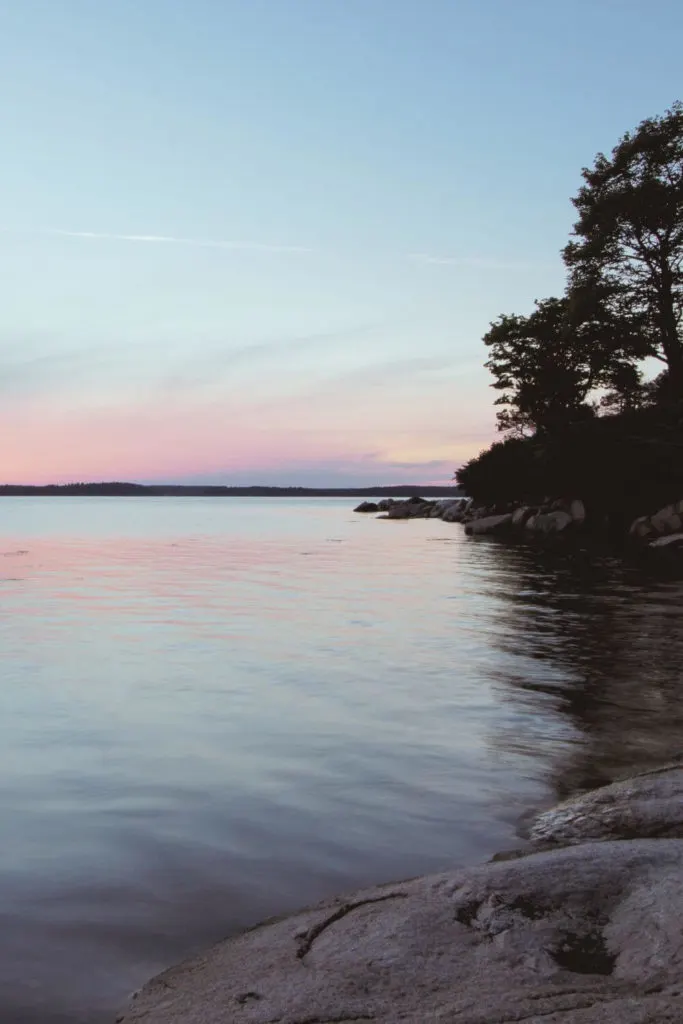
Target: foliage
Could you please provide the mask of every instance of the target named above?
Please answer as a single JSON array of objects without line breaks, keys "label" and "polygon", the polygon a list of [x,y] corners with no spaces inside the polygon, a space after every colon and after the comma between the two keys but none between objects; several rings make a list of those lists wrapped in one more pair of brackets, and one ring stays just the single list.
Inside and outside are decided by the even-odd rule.
[{"label": "foliage", "polygon": [[463,487],[467,495],[484,504],[492,503],[540,500],[543,492],[541,465],[542,449],[533,437],[510,437],[502,441],[496,442],[487,449],[458,469],[456,473],[457,482]]},{"label": "foliage", "polygon": [[[622,137],[609,158],[599,153],[592,168],[583,170],[584,184],[573,201],[579,215],[572,239],[563,252],[569,276],[565,296],[537,301],[531,315],[502,315],[484,337],[497,400],[499,429],[509,434],[461,468],[455,476],[470,496],[481,502],[542,504],[547,497],[582,497],[594,512],[634,516],[683,497],[683,105],[676,103],[663,116],[649,119]],[[655,357],[666,365],[654,380],[645,380],[646,361]]]},{"label": "foliage", "polygon": [[457,471],[456,478],[470,496],[485,504],[516,503],[539,504],[549,497],[582,497],[592,510],[613,514],[617,510],[627,520],[683,497],[683,407],[667,405],[649,407],[615,415],[607,415],[571,425],[552,436],[512,438],[496,443]]},{"label": "foliage", "polygon": [[573,201],[579,216],[574,228],[574,237],[564,249],[564,258],[570,274],[569,291],[584,295],[601,291],[604,304],[616,322],[626,313],[639,321],[642,355],[650,354],[666,362],[672,396],[683,397],[683,105],[677,102],[664,115],[643,120],[633,133],[625,133],[609,157],[599,153],[592,168],[583,169],[584,184]]},{"label": "foliage", "polygon": [[565,297],[537,301],[535,311],[529,316],[503,315],[492,325],[483,340],[491,352],[485,365],[496,378],[492,386],[502,393],[494,404],[504,407],[497,415],[499,429],[522,435],[527,431],[553,433],[569,423],[589,419],[594,415],[594,404],[589,397],[599,387],[634,397],[640,393],[640,374],[633,362],[638,334],[633,324],[624,318],[618,322],[594,302],[589,309],[585,297],[582,302]]}]

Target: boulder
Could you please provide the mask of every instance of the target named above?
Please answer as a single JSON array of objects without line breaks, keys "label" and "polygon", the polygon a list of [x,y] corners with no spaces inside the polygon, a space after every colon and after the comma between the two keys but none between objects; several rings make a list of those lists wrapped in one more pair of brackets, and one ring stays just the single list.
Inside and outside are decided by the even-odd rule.
[{"label": "boulder", "polygon": [[567,845],[591,841],[623,840],[635,837],[672,837],[683,838],[683,765],[677,764],[646,772],[633,778],[611,784],[567,801],[537,816],[529,829],[529,838],[534,843]]},{"label": "boulder", "polygon": [[466,510],[466,516],[468,521],[484,518],[487,518],[493,515],[500,514],[496,512],[495,508],[490,508],[486,506],[478,506],[471,504]]},{"label": "boulder", "polygon": [[396,499],[390,498],[383,498],[378,503],[378,509],[381,511],[386,511],[392,507],[396,503]]},{"label": "boulder", "polygon": [[448,506],[443,512],[441,518],[446,522],[461,522],[465,515],[464,510],[455,506]]},{"label": "boulder", "polygon": [[573,521],[570,513],[560,510],[545,513],[541,513],[535,516],[532,526],[527,525],[531,529],[538,533],[548,534],[560,532],[572,524]]},{"label": "boulder", "polygon": [[435,1022],[465,1024],[496,1024],[525,1021],[529,1024],[671,1024],[683,1020],[683,839],[639,839],[585,844],[364,890],[252,929],[157,977],[145,986],[119,1020],[123,1024],[327,1024],[334,1022],[387,1024]]},{"label": "boulder", "polygon": [[668,548],[677,548],[683,545],[683,533],[676,533],[660,537],[657,538],[649,543],[649,547],[657,549]]},{"label": "boulder", "polygon": [[406,519],[410,518],[413,512],[412,506],[407,502],[397,502],[389,508],[384,518],[397,520],[398,519]]},{"label": "boulder", "polygon": [[506,514],[490,516],[475,519],[466,525],[465,532],[470,535],[482,535],[495,533],[503,530],[510,526],[512,519],[512,513],[506,513]]},{"label": "boulder", "polygon": [[462,520],[466,503],[465,499],[460,498],[458,499],[448,499],[436,502],[436,515],[446,522],[458,522]]},{"label": "boulder", "polygon": [[361,513],[374,513],[380,511],[380,505],[369,501],[364,501],[354,509],[354,512]]},{"label": "boulder", "polygon": [[515,528],[518,529],[525,527],[529,519],[535,514],[536,510],[526,506],[521,506],[514,511],[512,515],[511,525]]},{"label": "boulder", "polygon": [[579,499],[575,499],[570,502],[567,510],[576,524],[581,525],[586,521],[586,509],[583,501]]},{"label": "boulder", "polygon": [[632,522],[629,532],[630,536],[636,539],[646,539],[654,534],[654,531],[647,516],[641,516]]},{"label": "boulder", "polygon": [[394,503],[388,510],[387,514],[382,518],[395,519],[424,518],[429,517],[434,506],[433,503],[422,499],[411,499],[406,501]]},{"label": "boulder", "polygon": [[683,520],[674,505],[669,505],[659,511],[650,517],[650,524],[656,534],[663,535],[680,532],[683,526]]},{"label": "boulder", "polygon": [[642,516],[633,521],[628,534],[635,540],[647,541],[683,532],[683,500],[663,508],[651,516]]}]

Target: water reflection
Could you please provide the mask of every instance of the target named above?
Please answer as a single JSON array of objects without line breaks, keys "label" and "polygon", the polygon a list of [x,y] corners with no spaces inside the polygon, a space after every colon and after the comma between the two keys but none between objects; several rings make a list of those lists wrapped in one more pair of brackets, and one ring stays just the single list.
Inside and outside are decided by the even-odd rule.
[{"label": "water reflection", "polygon": [[552,555],[465,538],[460,527],[431,519],[391,525],[352,515],[345,502],[86,499],[20,501],[3,503],[0,548],[0,657],[3,668],[0,708],[2,858],[0,867],[0,1021],[83,1024],[110,1021],[128,991],[165,966],[259,919],[365,884],[477,861],[514,842],[518,816],[528,807],[677,752],[682,718],[678,692],[683,640],[680,583],[632,571],[606,558]]},{"label": "water reflection", "polygon": [[492,640],[502,656],[492,674],[499,699],[514,710],[514,719],[495,731],[493,745],[523,754],[560,798],[680,756],[683,749],[683,621],[680,612],[683,595],[683,582],[671,573],[635,565],[590,552],[542,552],[532,548],[490,545],[491,555],[504,575],[516,577],[516,587],[505,590],[496,606]]}]

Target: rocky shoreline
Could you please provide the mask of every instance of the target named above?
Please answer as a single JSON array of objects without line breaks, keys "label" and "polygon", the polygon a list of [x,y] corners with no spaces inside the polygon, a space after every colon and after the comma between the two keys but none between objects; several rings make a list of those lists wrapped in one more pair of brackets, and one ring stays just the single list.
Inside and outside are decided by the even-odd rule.
[{"label": "rocky shoreline", "polygon": [[[496,854],[489,863],[364,889],[258,925],[159,975],[137,992],[118,1024],[463,1024],[683,1024],[683,758],[580,794],[537,813],[524,824],[519,847]],[[432,501],[416,498],[365,503],[355,510],[392,520],[435,518],[463,524],[468,534],[545,541],[555,537],[586,537],[596,526],[582,501],[575,499],[517,508],[479,507],[465,498]],[[628,540],[644,549],[674,550],[683,540],[683,502],[632,523]]]},{"label": "rocky shoreline", "polygon": [[[446,522],[463,523],[467,535],[496,535],[531,540],[540,538],[602,536],[609,534],[610,524],[606,517],[591,513],[581,498],[549,499],[535,505],[506,505],[488,506],[478,505],[466,498],[428,500],[417,496],[401,501],[385,499],[377,503],[364,502],[353,510],[358,513],[382,513],[378,518],[390,520],[402,520],[420,518],[438,518]],[[650,515],[639,517],[632,521],[622,539],[636,548],[648,548],[670,552],[676,549],[683,551],[683,499],[664,507]]]},{"label": "rocky shoreline", "polygon": [[375,1024],[506,1024],[665,1024],[683,1020],[683,765],[678,761],[573,798],[536,816],[529,827],[526,847],[495,857],[490,863],[377,887],[317,905],[294,915],[266,922],[153,979],[136,996],[118,1024]]}]

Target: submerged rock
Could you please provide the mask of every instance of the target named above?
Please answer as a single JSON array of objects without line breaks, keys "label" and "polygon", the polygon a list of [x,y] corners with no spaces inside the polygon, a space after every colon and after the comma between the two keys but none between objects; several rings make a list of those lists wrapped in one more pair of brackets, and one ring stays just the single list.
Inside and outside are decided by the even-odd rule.
[{"label": "submerged rock", "polygon": [[401,1024],[496,1024],[523,1020],[529,1024],[661,1024],[683,1020],[683,839],[640,840],[588,844],[366,890],[249,931],[150,981],[120,1019],[123,1024],[326,1024],[333,1022]]}]

